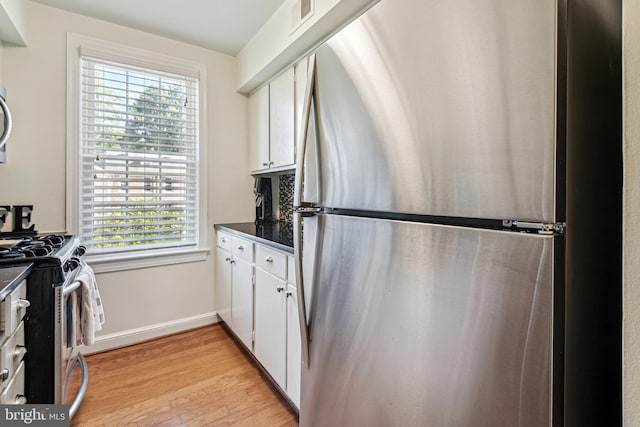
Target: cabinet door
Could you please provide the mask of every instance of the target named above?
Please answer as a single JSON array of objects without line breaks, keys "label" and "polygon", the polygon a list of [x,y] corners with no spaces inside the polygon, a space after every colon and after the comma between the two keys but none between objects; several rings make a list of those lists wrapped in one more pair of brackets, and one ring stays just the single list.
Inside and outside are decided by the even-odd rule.
[{"label": "cabinet door", "polygon": [[294,93],[294,69],[292,66],[270,83],[270,97],[269,101],[270,113],[270,167],[277,167],[294,164],[294,120],[294,104],[295,100]]},{"label": "cabinet door", "polygon": [[298,141],[301,125],[304,102],[306,94],[305,93],[307,84],[308,76],[307,77],[308,58],[304,58],[295,65],[295,120],[294,135],[295,139],[294,143],[297,148]]},{"label": "cabinet door", "polygon": [[246,346],[250,351],[252,347],[253,317],[253,265],[240,259],[233,259],[232,284],[232,300],[231,309],[232,323],[231,328],[237,336]]},{"label": "cabinet door", "polygon": [[250,170],[256,170],[267,169],[269,165],[269,86],[265,85],[249,97],[249,132]]},{"label": "cabinet door", "polygon": [[231,256],[230,252],[217,248],[216,256],[215,275],[215,304],[217,312],[221,319],[228,324],[231,324],[231,265]]},{"label": "cabinet door", "polygon": [[294,404],[299,408],[300,406],[300,384],[301,362],[301,342],[296,287],[289,283],[286,295],[287,323],[287,376],[286,393]]},{"label": "cabinet door", "polygon": [[256,268],[255,309],[255,347],[254,352],[256,357],[277,383],[284,389],[286,388],[286,317],[285,298],[286,282]]}]

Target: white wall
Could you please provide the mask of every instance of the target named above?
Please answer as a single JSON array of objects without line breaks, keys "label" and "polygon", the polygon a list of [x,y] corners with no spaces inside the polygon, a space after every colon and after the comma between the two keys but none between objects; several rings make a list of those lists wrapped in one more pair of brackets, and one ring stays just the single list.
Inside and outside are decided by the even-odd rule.
[{"label": "white wall", "polygon": [[640,2],[635,1],[623,3],[624,47],[624,142],[625,157],[624,220],[624,343],[624,426],[631,427],[640,426],[640,25]]},{"label": "white wall", "polygon": [[243,93],[248,93],[264,82],[269,80],[286,67],[304,55],[310,48],[314,47],[337,29],[357,15],[364,9],[380,0],[314,0],[315,5],[313,15],[294,31],[292,25],[292,9],[298,0],[285,0],[282,5],[238,54],[238,90]]},{"label": "white wall", "polygon": [[22,46],[26,45],[26,25],[26,6],[27,0],[0,0],[0,40],[13,43]]},{"label": "white wall", "polygon": [[[252,220],[252,181],[248,173],[247,130],[247,102],[245,97],[236,93],[236,60],[230,56],[63,11],[33,2],[27,2],[29,44],[26,48],[5,44],[3,51],[2,78],[9,91],[14,119],[14,133],[8,145],[8,163],[0,166],[0,201],[4,204],[34,204],[33,222],[40,232],[65,230],[65,148],[66,32],[73,32],[204,63],[207,67],[208,103],[208,176],[209,198],[208,215],[209,247],[214,248],[213,223]],[[192,263],[116,273],[99,274],[98,279],[107,319],[102,335],[112,337],[133,329],[193,317],[212,316],[214,310],[212,254],[204,262]]]}]

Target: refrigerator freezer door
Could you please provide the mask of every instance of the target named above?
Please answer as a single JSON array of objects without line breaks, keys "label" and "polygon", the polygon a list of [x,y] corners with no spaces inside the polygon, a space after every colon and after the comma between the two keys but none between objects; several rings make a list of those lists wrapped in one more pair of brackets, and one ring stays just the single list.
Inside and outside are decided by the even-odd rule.
[{"label": "refrigerator freezer door", "polygon": [[[302,427],[335,426],[550,426],[552,389],[552,269],[554,237],[384,220],[325,215],[318,218],[322,232],[317,255],[318,266],[310,311],[310,369],[303,368],[300,421]],[[314,256],[309,250],[304,256]]]},{"label": "refrigerator freezer door", "polygon": [[555,61],[556,6],[554,1],[506,0],[460,0],[438,1],[393,0],[382,1],[316,50],[317,72],[317,97],[322,189],[320,204],[327,207],[474,218],[517,219],[530,221],[555,222]]}]

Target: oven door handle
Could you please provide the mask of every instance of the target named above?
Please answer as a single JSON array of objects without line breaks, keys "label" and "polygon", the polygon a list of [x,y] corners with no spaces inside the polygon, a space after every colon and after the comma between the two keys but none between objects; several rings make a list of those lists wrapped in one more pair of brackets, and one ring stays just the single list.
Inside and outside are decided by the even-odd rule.
[{"label": "oven door handle", "polygon": [[63,296],[66,297],[81,286],[82,282],[78,280],[77,280],[68,285],[69,286],[64,286],[63,291]]},{"label": "oven door handle", "polygon": [[4,114],[4,130],[0,136],[0,149],[5,145],[8,139],[11,132],[12,126],[12,119],[9,108],[5,100],[0,95],[0,109]]},{"label": "oven door handle", "polygon": [[76,363],[79,363],[81,371],[81,384],[75,397],[70,407],[69,412],[69,419],[73,418],[77,411],[86,393],[88,385],[88,368],[85,360],[82,353],[78,353],[76,357],[72,363],[67,371],[67,379]]}]

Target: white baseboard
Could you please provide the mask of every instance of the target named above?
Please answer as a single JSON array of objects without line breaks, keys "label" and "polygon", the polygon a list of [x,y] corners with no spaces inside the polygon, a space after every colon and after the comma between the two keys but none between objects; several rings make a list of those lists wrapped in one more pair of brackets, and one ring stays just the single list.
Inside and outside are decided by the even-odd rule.
[{"label": "white baseboard", "polygon": [[134,344],[156,338],[219,322],[219,318],[215,312],[212,312],[180,319],[164,322],[105,335],[97,336],[94,344],[89,346],[83,346],[77,349],[73,353],[80,351],[85,355],[104,351]]}]

